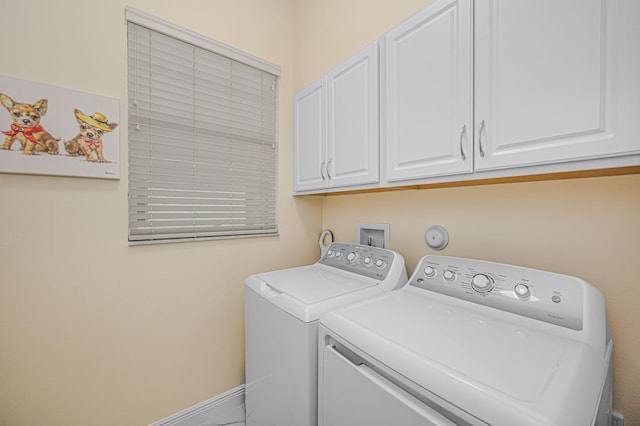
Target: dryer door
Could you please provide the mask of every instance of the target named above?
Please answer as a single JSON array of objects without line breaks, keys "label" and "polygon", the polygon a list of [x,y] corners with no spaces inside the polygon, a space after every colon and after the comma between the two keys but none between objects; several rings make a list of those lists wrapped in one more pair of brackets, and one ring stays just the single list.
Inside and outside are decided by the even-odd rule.
[{"label": "dryer door", "polygon": [[408,426],[455,426],[455,424],[372,370],[364,364],[356,365],[336,350],[332,344],[323,347],[321,356],[323,360],[320,370],[320,379],[322,383],[319,398],[319,426],[351,426],[356,425],[379,426],[399,425]]}]

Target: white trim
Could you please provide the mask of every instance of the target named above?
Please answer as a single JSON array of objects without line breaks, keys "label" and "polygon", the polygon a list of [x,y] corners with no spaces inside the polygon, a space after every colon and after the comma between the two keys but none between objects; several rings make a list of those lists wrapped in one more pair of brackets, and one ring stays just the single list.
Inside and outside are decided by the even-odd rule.
[{"label": "white trim", "polygon": [[[150,424],[149,426],[195,426],[208,425],[206,426],[244,424],[245,419],[244,412],[244,407],[245,385],[243,384],[224,393],[195,405],[170,416]],[[233,410],[240,413],[237,419],[229,419],[229,416]]]},{"label": "white trim", "polygon": [[164,34],[213,52],[269,73],[279,77],[281,73],[280,66],[269,62],[214,40],[153,16],[134,8],[127,6],[125,10],[126,14],[126,20]]}]

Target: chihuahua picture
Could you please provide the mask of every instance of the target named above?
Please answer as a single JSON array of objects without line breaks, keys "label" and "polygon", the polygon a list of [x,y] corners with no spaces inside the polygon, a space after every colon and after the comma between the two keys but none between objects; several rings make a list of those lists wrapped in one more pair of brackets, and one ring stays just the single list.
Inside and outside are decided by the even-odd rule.
[{"label": "chihuahua picture", "polygon": [[[80,129],[80,133],[69,141],[64,142],[66,151],[69,155],[74,156],[85,155],[87,161],[94,162],[108,162],[103,155],[103,146],[102,137],[105,133],[113,131],[117,127],[118,123],[110,123],[105,115],[99,112],[95,112],[91,117],[84,114],[77,108],[73,111]],[[94,151],[97,158],[93,156]]]},{"label": "chihuahua picture", "polygon": [[48,102],[46,99],[40,99],[32,105],[25,103],[16,103],[12,98],[5,94],[0,93],[0,102],[9,112],[13,121],[11,125],[11,130],[1,132],[7,136],[4,143],[0,148],[6,150],[10,150],[15,140],[20,141],[22,153],[31,155],[37,152],[46,152],[50,154],[58,154],[58,142],[60,138],[56,139],[44,129],[40,123],[41,119],[47,112]]}]

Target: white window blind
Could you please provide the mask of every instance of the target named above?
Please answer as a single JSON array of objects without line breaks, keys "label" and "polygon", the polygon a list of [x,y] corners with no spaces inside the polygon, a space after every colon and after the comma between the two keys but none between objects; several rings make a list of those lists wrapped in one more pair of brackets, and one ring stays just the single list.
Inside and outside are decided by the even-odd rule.
[{"label": "white window blind", "polygon": [[129,201],[129,242],[137,243],[265,235],[277,234],[276,211],[276,139],[277,75],[196,45],[128,21]]}]

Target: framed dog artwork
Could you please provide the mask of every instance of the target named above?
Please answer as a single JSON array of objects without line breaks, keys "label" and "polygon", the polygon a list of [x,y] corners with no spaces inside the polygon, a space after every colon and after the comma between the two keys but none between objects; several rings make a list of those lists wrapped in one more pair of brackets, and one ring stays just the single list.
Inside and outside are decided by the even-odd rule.
[{"label": "framed dog artwork", "polygon": [[7,76],[0,75],[0,149],[0,173],[35,174],[112,179],[120,179],[119,120],[119,99],[106,97]]}]

